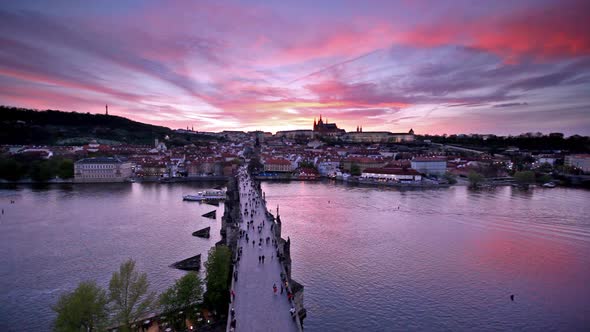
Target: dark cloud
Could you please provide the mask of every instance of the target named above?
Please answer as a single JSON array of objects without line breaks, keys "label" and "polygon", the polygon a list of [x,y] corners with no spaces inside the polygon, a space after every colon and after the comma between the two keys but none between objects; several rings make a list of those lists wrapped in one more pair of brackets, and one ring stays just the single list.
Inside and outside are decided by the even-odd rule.
[{"label": "dark cloud", "polygon": [[507,89],[520,89],[526,91],[535,89],[539,89],[549,87],[554,87],[565,83],[569,80],[577,76],[577,74],[572,72],[556,72],[554,73],[527,78],[516,82],[509,85]]},{"label": "dark cloud", "polygon": [[[115,27],[109,31],[97,31],[80,20],[65,20],[44,15],[40,13],[25,11],[14,13],[0,11],[0,30],[9,35],[17,36],[22,40],[33,40],[41,45],[49,45],[45,48],[50,49],[54,47],[61,48],[66,47],[75,52],[79,52],[105,60],[129,70],[141,73],[169,83],[195,96],[199,96],[197,83],[189,77],[178,73],[163,63],[154,61],[139,55],[139,50],[129,49],[127,45],[137,43],[136,38],[146,37],[146,33],[139,36],[132,33],[128,34],[117,31]],[[145,45],[151,47],[156,53],[161,47],[164,52],[169,45],[160,43],[156,40],[145,40]],[[28,62],[43,62],[43,56],[39,54],[24,54]],[[72,59],[66,58],[62,59],[54,59],[53,65],[58,67],[70,63]],[[206,47],[200,47],[200,50],[208,50],[210,46]],[[72,53],[72,58],[77,57],[76,53]],[[13,51],[18,56],[18,48]]]},{"label": "dark cloud", "polygon": [[497,104],[492,106],[495,108],[503,108],[508,107],[525,106],[529,104],[526,102],[516,102],[515,103],[511,103]]}]

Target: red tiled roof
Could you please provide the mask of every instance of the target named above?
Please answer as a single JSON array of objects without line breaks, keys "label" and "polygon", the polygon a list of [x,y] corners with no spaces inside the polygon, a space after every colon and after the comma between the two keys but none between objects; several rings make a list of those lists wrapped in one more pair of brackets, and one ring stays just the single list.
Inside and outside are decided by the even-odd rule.
[{"label": "red tiled roof", "polygon": [[420,157],[412,159],[412,161],[417,162],[426,162],[441,161],[445,161],[448,159],[445,157]]},{"label": "red tiled roof", "polygon": [[405,169],[397,168],[368,168],[363,171],[363,173],[385,174],[400,175],[419,175],[421,174],[417,171],[413,169],[409,168]]},{"label": "red tiled roof", "polygon": [[271,159],[273,158],[265,160],[265,164],[283,165],[291,165],[291,162],[287,160],[283,159]]}]

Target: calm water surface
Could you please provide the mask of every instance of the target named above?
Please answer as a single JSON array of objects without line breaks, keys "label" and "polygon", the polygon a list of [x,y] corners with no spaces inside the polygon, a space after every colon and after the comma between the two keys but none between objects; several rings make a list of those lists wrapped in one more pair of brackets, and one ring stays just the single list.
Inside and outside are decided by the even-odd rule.
[{"label": "calm water surface", "polygon": [[[223,204],[218,207],[196,202],[182,202],[182,195],[196,192],[203,188],[210,188],[218,184],[137,184],[122,184],[82,185],[36,189],[25,187],[14,190],[0,189],[0,206],[6,210],[0,219],[0,331],[48,331],[54,315],[50,308],[62,292],[71,291],[81,280],[95,280],[106,288],[113,271],[118,270],[120,263],[129,258],[136,259],[138,269],[146,272],[153,289],[159,292],[170,286],[183,272],[168,267],[171,263],[201,253],[204,261],[208,250],[220,239],[219,233]],[[211,239],[193,238],[192,232],[207,226],[211,226]],[[201,217],[201,214],[217,209],[217,221]],[[16,204],[10,204],[10,200],[15,200]]]},{"label": "calm water surface", "polygon": [[[283,224],[283,235],[292,238],[293,277],[305,285],[305,304],[309,311],[305,324],[308,331],[482,330],[589,330],[590,320],[590,192],[570,189],[537,189],[524,192],[507,187],[476,193],[463,187],[440,190],[401,191],[385,189],[351,187],[327,183],[263,183],[269,207],[274,211],[279,203]],[[128,257],[136,259],[139,268],[146,271],[154,289],[161,291],[184,273],[167,267],[170,263],[208,250],[219,238],[218,233],[223,206],[218,207],[218,221],[199,217],[216,207],[181,201],[181,196],[213,185],[189,184],[127,184],[117,185],[54,187],[43,189],[0,190],[0,204],[6,211],[0,222],[0,330],[47,330],[54,316],[49,308],[61,293],[73,289],[81,279],[94,279],[106,287],[113,271]],[[190,232],[206,226],[212,226],[212,238],[208,240],[192,237]],[[510,301],[509,294],[516,294],[515,302]]]},{"label": "calm water surface", "polygon": [[[492,191],[474,192],[462,187],[439,190],[401,191],[317,183],[264,183],[268,205],[275,210],[278,203],[283,222],[283,236],[292,238],[293,278],[305,285],[305,302],[309,315],[304,325],[311,331],[448,331],[452,330],[473,331],[523,330],[534,331],[568,330],[573,331],[590,330],[590,192],[570,189],[537,189],[524,192],[510,187],[502,187]],[[509,294],[515,294],[515,302],[510,301]]]}]

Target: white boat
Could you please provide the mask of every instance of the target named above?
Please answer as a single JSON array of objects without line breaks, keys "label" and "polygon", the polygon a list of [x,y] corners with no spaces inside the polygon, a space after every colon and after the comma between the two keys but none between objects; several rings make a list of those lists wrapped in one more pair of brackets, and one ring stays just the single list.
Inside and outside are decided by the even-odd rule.
[{"label": "white boat", "polygon": [[556,185],[552,182],[548,182],[544,184],[543,183],[543,187],[548,188],[554,188]]},{"label": "white boat", "polygon": [[183,196],[183,200],[190,201],[194,201],[215,200],[225,200],[226,194],[226,192],[221,190],[209,190],[205,191],[196,193],[198,194],[192,195],[185,195]]}]

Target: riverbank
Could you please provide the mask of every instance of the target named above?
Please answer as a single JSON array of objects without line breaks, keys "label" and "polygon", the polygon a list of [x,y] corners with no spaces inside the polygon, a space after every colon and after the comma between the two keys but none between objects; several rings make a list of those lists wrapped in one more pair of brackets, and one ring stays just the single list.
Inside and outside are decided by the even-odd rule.
[{"label": "riverbank", "polygon": [[12,181],[0,179],[0,184],[16,185],[21,184],[49,185],[52,184],[94,184],[117,183],[176,183],[199,182],[217,182],[226,181],[230,178],[226,176],[197,176],[193,177],[164,178],[158,177],[131,178],[126,181],[100,182],[83,182],[75,181],[75,179],[52,179],[48,181],[37,181],[30,179],[23,179],[15,181]]}]

